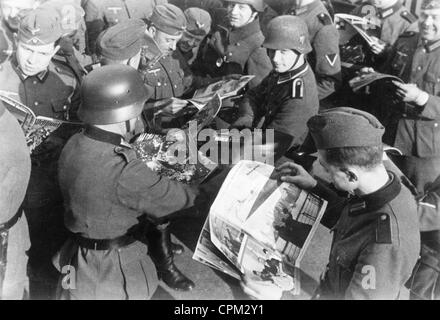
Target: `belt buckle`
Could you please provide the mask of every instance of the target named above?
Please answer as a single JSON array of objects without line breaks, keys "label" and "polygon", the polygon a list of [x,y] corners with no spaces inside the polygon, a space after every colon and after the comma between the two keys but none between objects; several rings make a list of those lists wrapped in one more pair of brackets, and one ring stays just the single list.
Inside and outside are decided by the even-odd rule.
[{"label": "belt buckle", "polygon": [[95,240],[94,245],[94,250],[97,251],[97,243]]}]

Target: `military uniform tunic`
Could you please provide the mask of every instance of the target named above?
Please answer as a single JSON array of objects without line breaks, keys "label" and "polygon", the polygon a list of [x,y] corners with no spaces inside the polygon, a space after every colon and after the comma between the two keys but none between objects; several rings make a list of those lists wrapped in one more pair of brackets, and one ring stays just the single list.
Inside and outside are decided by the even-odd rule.
[{"label": "military uniform tunic", "polygon": [[95,53],[95,45],[98,35],[104,30],[120,22],[131,18],[148,19],[152,13],[155,6],[160,4],[164,4],[168,2],[167,0],[98,0],[89,0],[84,4],[86,27],[87,25],[88,39],[88,45],[91,53]]},{"label": "military uniform tunic", "polygon": [[[403,152],[405,159],[402,170],[417,188],[422,195],[430,184],[440,173],[440,55],[440,41],[430,44],[425,44],[417,33],[407,32],[398,39],[392,52],[383,69],[387,72],[399,77],[406,83],[413,83],[430,95],[426,105],[421,107],[409,104],[405,104],[399,118],[395,134],[394,145]],[[422,231],[431,229],[430,223],[431,217],[424,222],[424,218],[421,222]]]},{"label": "military uniform tunic", "polygon": [[[35,281],[42,281],[46,286],[51,280],[37,276],[36,270],[49,270],[52,256],[63,242],[64,232],[62,221],[62,200],[57,177],[57,161],[62,148],[69,137],[78,128],[63,125],[55,131],[39,146],[35,149],[31,157],[32,161],[31,176],[24,203],[25,212],[28,220],[32,246],[29,252],[29,264]],[[18,69],[16,60],[10,60],[0,65],[0,90],[7,91],[9,96],[28,106],[35,114],[62,120],[75,120],[76,112],[79,102],[79,93],[77,89],[77,80],[74,74],[67,66],[54,62],[50,62],[48,69],[34,76],[27,77]]]},{"label": "military uniform tunic", "polygon": [[329,261],[324,278],[319,288],[317,298],[326,299],[397,299],[401,289],[409,278],[419,255],[420,241],[416,203],[409,190],[403,186],[393,173],[389,172],[390,180],[386,185],[376,192],[363,196],[356,196],[349,198],[338,197],[335,192],[320,183],[311,191],[330,201],[322,220],[323,224],[334,232]]},{"label": "military uniform tunic", "polygon": [[318,113],[319,106],[318,93],[315,78],[308,63],[307,63],[293,71],[280,74],[273,71],[265,78],[259,86],[248,91],[243,100],[241,107],[250,116],[254,118],[254,124],[260,123],[261,129],[272,129],[289,135],[292,139],[291,146],[298,146],[302,144],[308,131],[306,124],[308,119]]},{"label": "military uniform tunic", "polygon": [[326,8],[320,0],[317,0],[303,7],[292,6],[284,6],[280,3],[281,7],[276,10],[281,14],[288,14],[297,16],[303,19],[307,25],[309,33],[309,39],[314,51],[308,55],[309,61],[315,74],[318,85],[319,100],[322,100],[336,91],[341,81],[341,65],[339,51],[339,34]]},{"label": "military uniform tunic", "polygon": [[[0,143],[2,150],[0,154],[0,197],[0,225],[5,223],[11,219],[18,211],[24,198],[30,175],[31,165],[29,150],[26,144],[23,132],[15,118],[7,111],[0,101]],[[7,300],[12,299],[22,300],[25,290],[28,290],[27,265],[28,258],[25,252],[30,248],[29,234],[26,217],[23,214],[16,224],[9,229],[8,244],[6,255],[6,269],[1,299]]]},{"label": "military uniform tunic", "polygon": [[250,23],[242,27],[235,29],[231,29],[220,26],[213,34],[206,37],[201,44],[198,52],[198,56],[192,65],[192,69],[196,75],[209,76],[213,78],[220,77],[232,74],[255,75],[255,78],[250,81],[249,87],[256,87],[269,73],[272,69],[272,65],[265,49],[261,47],[264,40],[264,37],[261,31],[258,18]]},{"label": "military uniform tunic", "polygon": [[[84,237],[94,239],[112,239],[127,234],[140,223],[141,218],[147,216],[152,219],[160,218],[193,205],[197,192],[191,187],[161,177],[152,171],[137,157],[135,153],[120,135],[114,134],[95,127],[87,127],[85,131],[72,137],[63,150],[59,163],[59,180],[66,206],[65,223],[69,230]],[[58,262],[59,268],[71,263],[76,269],[77,288],[69,291],[71,299],[147,299],[153,294],[158,284],[155,267],[148,255],[148,247],[138,240],[131,245],[117,249],[112,249],[103,251],[91,250],[79,247],[72,241],[68,241],[61,251]]]}]

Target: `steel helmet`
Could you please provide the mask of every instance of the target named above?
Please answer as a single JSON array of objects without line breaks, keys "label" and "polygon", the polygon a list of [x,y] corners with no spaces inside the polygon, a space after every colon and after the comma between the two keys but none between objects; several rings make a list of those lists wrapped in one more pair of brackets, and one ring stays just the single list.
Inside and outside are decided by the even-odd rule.
[{"label": "steel helmet", "polygon": [[152,90],[145,86],[142,79],[137,70],[127,65],[116,64],[104,66],[94,70],[85,77],[81,86],[81,103],[78,113],[79,118],[86,124],[94,124],[101,125],[119,123],[135,118],[141,114],[145,103],[151,95]]},{"label": "steel helmet", "polygon": [[288,15],[283,16],[278,16],[270,21],[267,27],[265,40],[263,44],[263,47],[276,50],[289,49],[295,50],[305,55],[313,50],[310,44],[308,30],[306,23],[299,17]]},{"label": "steel helmet", "polygon": [[226,2],[232,2],[237,3],[250,5],[252,7],[258,12],[264,12],[265,7],[264,4],[263,0],[223,0]]}]

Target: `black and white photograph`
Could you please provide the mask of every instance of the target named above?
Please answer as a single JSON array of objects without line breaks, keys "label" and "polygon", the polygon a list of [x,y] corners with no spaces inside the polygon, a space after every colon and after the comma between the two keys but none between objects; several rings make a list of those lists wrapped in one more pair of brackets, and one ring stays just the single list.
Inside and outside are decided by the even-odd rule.
[{"label": "black and white photograph", "polygon": [[0,301],[147,300],[167,319],[244,316],[269,317],[287,301],[358,300],[440,300],[440,0],[0,0]]}]

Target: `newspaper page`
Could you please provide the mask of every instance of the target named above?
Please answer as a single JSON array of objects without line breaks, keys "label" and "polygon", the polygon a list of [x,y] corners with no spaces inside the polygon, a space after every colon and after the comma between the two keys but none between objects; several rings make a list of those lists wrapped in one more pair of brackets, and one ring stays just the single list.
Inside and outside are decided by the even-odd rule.
[{"label": "newspaper page", "polygon": [[196,91],[192,99],[187,100],[200,110],[212,99],[215,94],[219,95],[220,99],[225,99],[237,95],[239,91],[245,87],[255,76],[253,75],[246,76],[242,76],[239,80],[230,79],[232,80],[223,80],[216,82]]},{"label": "newspaper page", "polygon": [[350,37],[356,33],[360,34],[361,37],[367,42],[369,46],[371,46],[379,41],[379,40],[370,36],[366,30],[371,29],[376,29],[380,27],[380,25],[375,23],[370,19],[365,18],[354,15],[342,13],[336,13],[335,16],[335,23],[339,29],[345,29],[346,23],[354,29],[347,33],[347,37]]},{"label": "newspaper page", "polygon": [[350,80],[349,83],[350,86],[354,92],[358,91],[362,88],[367,86],[374,82],[381,80],[385,80],[389,82],[393,80],[402,83],[404,82],[399,78],[395,76],[389,74],[385,74],[377,72],[372,72],[370,73],[366,73],[356,77]]},{"label": "newspaper page", "polygon": [[300,263],[326,208],[326,201],[293,185],[278,182],[274,174],[274,167],[266,164],[250,161],[240,161],[231,171],[224,182],[216,199],[211,207],[209,217],[211,241],[222,253],[240,272],[247,279],[262,286],[294,294],[299,294],[299,279],[296,271],[300,268]]}]

